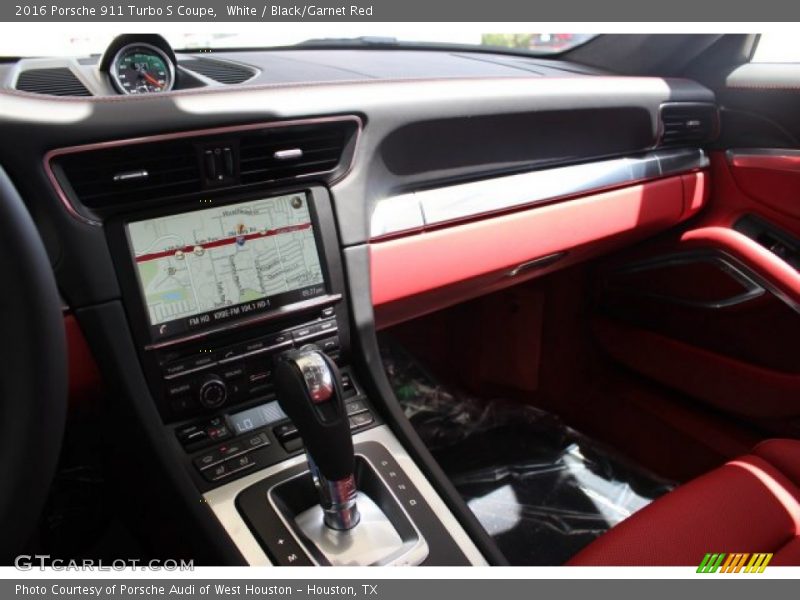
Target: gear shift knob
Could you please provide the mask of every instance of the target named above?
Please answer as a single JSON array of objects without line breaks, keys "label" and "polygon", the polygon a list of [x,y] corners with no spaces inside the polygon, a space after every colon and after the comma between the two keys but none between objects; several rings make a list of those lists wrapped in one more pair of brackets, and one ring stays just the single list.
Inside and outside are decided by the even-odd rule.
[{"label": "gear shift knob", "polygon": [[355,501],[357,492],[354,477],[355,459],[348,418],[344,404],[339,374],[335,363],[315,346],[309,345],[296,350],[287,351],[280,356],[275,367],[274,378],[278,403],[297,429],[305,445],[309,466],[317,488],[324,513],[325,524],[332,529],[347,530],[358,524],[359,516]]}]

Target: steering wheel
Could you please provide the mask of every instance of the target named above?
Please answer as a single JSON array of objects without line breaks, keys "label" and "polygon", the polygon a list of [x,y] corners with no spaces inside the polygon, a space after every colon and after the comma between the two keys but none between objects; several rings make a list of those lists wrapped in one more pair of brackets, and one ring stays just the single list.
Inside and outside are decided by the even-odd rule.
[{"label": "steering wheel", "polygon": [[4,170],[0,166],[0,532],[0,564],[8,564],[23,548],[39,518],[57,465],[64,429],[67,404],[67,354],[61,303],[51,265],[37,229],[22,200]]}]

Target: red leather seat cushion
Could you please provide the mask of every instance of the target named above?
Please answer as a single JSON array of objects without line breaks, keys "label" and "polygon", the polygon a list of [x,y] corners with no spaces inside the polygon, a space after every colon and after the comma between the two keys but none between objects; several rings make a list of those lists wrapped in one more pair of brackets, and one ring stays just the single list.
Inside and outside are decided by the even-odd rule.
[{"label": "red leather seat cushion", "polygon": [[794,440],[790,440],[775,439],[765,441],[759,444],[753,449],[752,453],[762,458],[773,465],[795,483],[795,485],[800,486],[800,441]]},{"label": "red leather seat cushion", "polygon": [[708,552],[742,553],[773,552],[772,565],[800,565],[800,440],[770,440],[757,446],[751,454],[735,460],[680,487],[630,517],[593,542],[570,561],[571,565],[697,566]]}]

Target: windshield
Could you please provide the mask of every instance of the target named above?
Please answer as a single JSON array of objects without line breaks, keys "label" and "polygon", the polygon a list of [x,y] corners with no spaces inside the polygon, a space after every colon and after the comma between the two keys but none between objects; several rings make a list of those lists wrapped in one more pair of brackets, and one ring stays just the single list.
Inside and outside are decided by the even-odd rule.
[{"label": "windshield", "polygon": [[[343,45],[377,46],[443,44],[489,48],[494,47],[543,55],[559,53],[583,43],[592,38],[591,34],[519,33],[498,33],[483,25],[486,30],[466,28],[427,27],[423,24],[384,24],[379,28],[374,24],[322,23],[283,23],[235,33],[203,32],[163,34],[173,48],[180,50],[204,49],[259,48],[290,46],[307,43]],[[43,56],[84,56],[102,53],[114,37],[123,31],[111,32],[103,32],[42,35],[9,35],[0,37],[0,56],[30,57]]]}]

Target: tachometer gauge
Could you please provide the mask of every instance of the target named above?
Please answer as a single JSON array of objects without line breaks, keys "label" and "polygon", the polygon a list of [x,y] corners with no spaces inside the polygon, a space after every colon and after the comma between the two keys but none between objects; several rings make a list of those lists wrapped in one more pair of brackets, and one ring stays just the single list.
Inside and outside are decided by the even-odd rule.
[{"label": "tachometer gauge", "polygon": [[118,90],[125,94],[144,94],[161,92],[171,90],[174,84],[175,74],[174,65],[164,52],[158,48],[149,44],[138,43],[125,46],[119,50],[112,60],[110,67],[111,78]]}]

